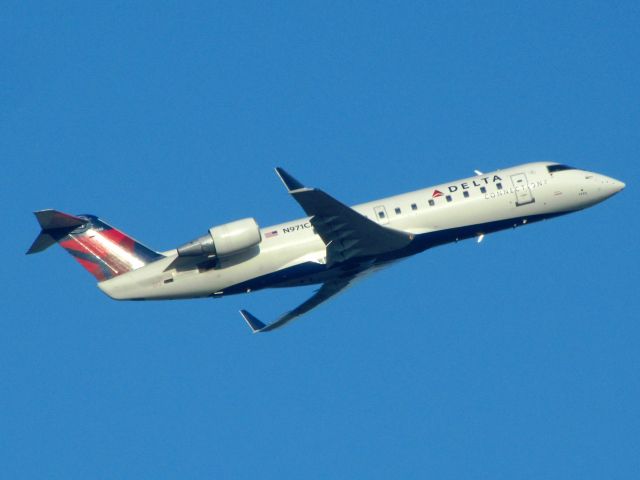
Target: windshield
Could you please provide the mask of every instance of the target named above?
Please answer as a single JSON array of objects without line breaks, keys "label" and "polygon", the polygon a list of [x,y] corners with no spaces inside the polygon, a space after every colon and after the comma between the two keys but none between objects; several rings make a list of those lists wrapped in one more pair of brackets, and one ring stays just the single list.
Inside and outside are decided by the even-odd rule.
[{"label": "windshield", "polygon": [[565,165],[561,164],[557,164],[555,165],[551,165],[547,166],[548,172],[552,173],[565,170],[572,170],[576,168]]}]

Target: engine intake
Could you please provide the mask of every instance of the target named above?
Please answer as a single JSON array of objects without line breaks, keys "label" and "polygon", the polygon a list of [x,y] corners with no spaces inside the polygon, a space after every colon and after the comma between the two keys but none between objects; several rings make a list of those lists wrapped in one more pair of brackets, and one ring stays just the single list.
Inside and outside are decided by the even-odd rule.
[{"label": "engine intake", "polygon": [[210,228],[207,234],[192,241],[182,246],[177,249],[178,255],[183,257],[202,256],[226,256],[236,254],[258,245],[261,241],[261,235],[259,227],[254,218],[247,218]]}]

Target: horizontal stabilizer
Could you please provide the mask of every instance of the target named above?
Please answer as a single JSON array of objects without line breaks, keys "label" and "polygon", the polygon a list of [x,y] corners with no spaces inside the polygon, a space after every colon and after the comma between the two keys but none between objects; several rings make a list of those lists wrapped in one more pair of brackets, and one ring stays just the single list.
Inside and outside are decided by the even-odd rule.
[{"label": "horizontal stabilizer", "polygon": [[88,223],[88,220],[55,210],[49,209],[34,212],[36,218],[42,229],[42,230],[27,252],[27,254],[34,254],[45,250],[69,233],[79,227]]},{"label": "horizontal stabilizer", "polygon": [[43,230],[47,230],[63,228],[76,228],[89,222],[87,220],[76,216],[51,209],[46,210],[43,210],[34,212],[38,222]]},{"label": "horizontal stabilizer", "polygon": [[56,238],[54,238],[51,234],[44,231],[41,231],[40,233],[26,253],[31,254],[37,253],[45,250],[57,242]]}]

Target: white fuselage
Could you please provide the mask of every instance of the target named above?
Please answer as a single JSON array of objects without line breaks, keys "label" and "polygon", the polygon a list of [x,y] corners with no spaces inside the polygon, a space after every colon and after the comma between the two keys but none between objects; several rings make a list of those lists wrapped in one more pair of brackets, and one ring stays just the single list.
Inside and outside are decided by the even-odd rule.
[{"label": "white fuselage", "polygon": [[[606,176],[577,169],[569,169],[550,173],[548,167],[554,165],[548,161],[521,165],[353,206],[354,210],[381,225],[415,235],[414,246],[373,259],[366,264],[368,268],[416,253],[434,246],[532,222],[582,209],[600,202],[621,190],[625,184]],[[212,296],[249,291],[262,288],[300,285],[323,282],[338,269],[326,267],[326,247],[307,217],[261,229],[262,240],[254,249],[221,259],[214,265],[181,262],[176,251],[167,252],[164,257],[141,268],[99,283],[99,287],[109,296],[116,299],[168,299]]]}]

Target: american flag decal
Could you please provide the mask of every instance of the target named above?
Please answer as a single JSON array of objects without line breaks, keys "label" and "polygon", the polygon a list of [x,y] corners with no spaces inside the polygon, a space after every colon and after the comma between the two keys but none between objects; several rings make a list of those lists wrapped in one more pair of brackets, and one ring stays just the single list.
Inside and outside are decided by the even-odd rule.
[{"label": "american flag decal", "polygon": [[265,233],[265,238],[270,238],[274,237],[278,235],[278,231],[277,230],[273,230]]},{"label": "american flag decal", "polygon": [[440,197],[444,194],[438,190],[434,190],[433,195],[432,193],[432,198],[435,198]]}]

